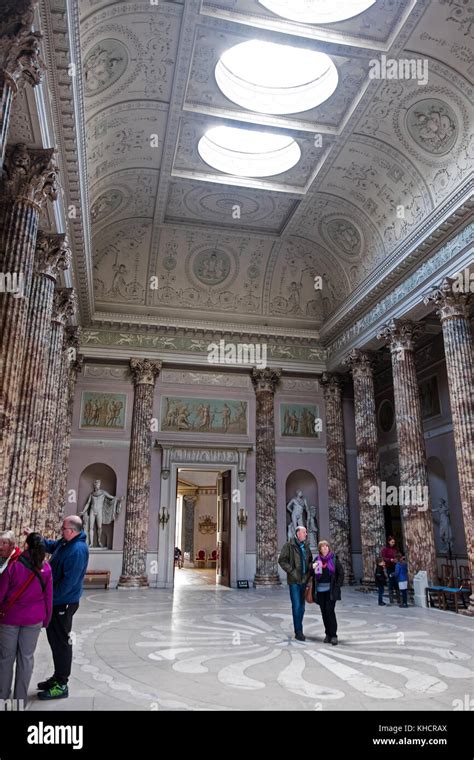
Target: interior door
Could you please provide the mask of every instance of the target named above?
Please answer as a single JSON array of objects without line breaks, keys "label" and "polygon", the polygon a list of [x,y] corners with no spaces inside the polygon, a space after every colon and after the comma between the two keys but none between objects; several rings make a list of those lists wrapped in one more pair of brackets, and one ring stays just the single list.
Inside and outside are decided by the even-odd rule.
[{"label": "interior door", "polygon": [[231,547],[230,542],[231,532],[230,528],[231,510],[231,471],[224,471],[218,475],[217,484],[217,552],[216,575],[216,582],[221,585],[230,586],[230,553]]}]

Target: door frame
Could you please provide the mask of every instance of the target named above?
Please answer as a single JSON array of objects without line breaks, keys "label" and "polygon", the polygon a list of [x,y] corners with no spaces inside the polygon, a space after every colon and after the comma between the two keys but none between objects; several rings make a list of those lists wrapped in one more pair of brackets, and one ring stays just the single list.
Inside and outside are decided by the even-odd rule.
[{"label": "door frame", "polygon": [[[222,472],[231,470],[231,492],[239,491],[240,501],[236,501],[231,497],[230,530],[230,549],[231,553],[230,572],[230,587],[237,588],[237,579],[246,579],[245,568],[246,542],[246,527],[242,530],[238,528],[237,519],[239,507],[247,508],[246,501],[246,480],[238,476],[242,474],[240,463],[206,461],[200,462],[190,461],[185,458],[180,460],[179,455],[170,460],[166,478],[162,470],[161,486],[161,493],[159,511],[164,507],[169,515],[169,519],[165,526],[158,525],[158,571],[157,578],[154,588],[174,588],[174,558],[176,519],[176,501],[178,474],[178,469]],[[181,450],[187,448],[181,444],[176,448]],[[213,450],[220,449],[220,446],[212,446]],[[222,452],[230,449],[222,447]],[[156,518],[158,521],[159,513]]]}]

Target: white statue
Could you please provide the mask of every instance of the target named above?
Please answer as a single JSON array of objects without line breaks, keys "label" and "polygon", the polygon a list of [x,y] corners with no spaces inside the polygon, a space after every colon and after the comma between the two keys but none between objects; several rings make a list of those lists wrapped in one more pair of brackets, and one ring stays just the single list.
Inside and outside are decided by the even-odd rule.
[{"label": "white statue", "polygon": [[453,543],[453,534],[451,525],[449,508],[445,499],[441,498],[439,501],[439,505],[437,508],[433,508],[433,513],[438,513],[439,517],[434,520],[439,523],[440,548],[443,552],[452,553]]},{"label": "white statue", "polygon": [[319,531],[317,520],[316,511],[316,506],[309,506],[308,531],[308,538],[311,549],[316,549],[318,545]]},{"label": "white statue", "polygon": [[306,520],[304,517],[304,513],[309,514],[306,498],[301,490],[297,490],[296,495],[288,503],[286,509],[291,513],[291,520],[288,529],[288,540],[294,537],[298,526],[306,526]]},{"label": "white statue", "polygon": [[89,546],[94,547],[94,531],[97,538],[97,544],[99,548],[104,548],[101,539],[102,526],[111,524],[120,513],[122,504],[122,497],[118,498],[111,495],[100,488],[101,484],[101,480],[94,480],[94,488],[87,499],[84,509],[80,515],[84,522],[84,530],[86,531]]}]

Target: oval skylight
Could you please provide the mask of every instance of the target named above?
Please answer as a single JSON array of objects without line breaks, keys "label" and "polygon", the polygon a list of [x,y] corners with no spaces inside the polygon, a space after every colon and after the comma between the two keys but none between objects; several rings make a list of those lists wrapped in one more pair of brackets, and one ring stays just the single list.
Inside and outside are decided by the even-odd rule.
[{"label": "oval skylight", "polygon": [[285,114],[298,113],[316,107],[329,98],[336,89],[338,81],[337,69],[330,57],[324,53],[258,40],[250,40],[239,44],[224,52],[217,64],[215,71],[216,81],[224,95],[240,106],[256,112],[270,114]]},{"label": "oval skylight", "polygon": [[226,173],[246,177],[261,177],[272,176],[285,172],[297,164],[301,156],[301,150],[293,138],[287,135],[282,135],[226,126],[210,128],[198,143],[198,151],[202,159],[212,167]]},{"label": "oval skylight", "polygon": [[307,23],[321,24],[332,23],[349,19],[365,11],[375,4],[376,0],[258,0],[261,5],[275,14],[292,21]]}]

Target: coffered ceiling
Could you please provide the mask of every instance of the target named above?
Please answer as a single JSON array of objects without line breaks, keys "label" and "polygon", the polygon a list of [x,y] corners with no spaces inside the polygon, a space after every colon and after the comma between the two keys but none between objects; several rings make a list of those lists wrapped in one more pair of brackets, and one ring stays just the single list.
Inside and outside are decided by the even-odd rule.
[{"label": "coffered ceiling", "polygon": [[[111,2],[107,0],[82,0],[68,5],[68,45],[78,71],[74,89],[78,140],[84,140],[84,175],[91,248],[75,250],[76,276],[84,322],[163,324],[171,319],[185,326],[206,323],[305,331],[317,338],[319,330],[364,302],[364,308],[403,273],[403,263],[442,218],[465,201],[472,156],[472,39],[474,31],[467,6],[462,0],[377,0],[368,10],[347,21],[320,25],[285,21],[256,0],[211,0]],[[338,70],[339,84],[330,99],[310,111],[273,117],[244,109],[226,99],[216,84],[214,70],[221,54],[233,45],[254,38],[328,53]],[[207,128],[224,125],[248,127],[295,138],[302,155],[295,167],[274,177],[246,178],[218,172],[203,161],[196,146]],[[381,59],[413,59],[427,66],[427,78],[374,79],[368,74]],[[46,26],[66,7],[63,0],[45,0],[41,18]],[[13,136],[21,134],[24,111],[19,107],[13,117]],[[48,74],[50,98],[58,97],[58,83]],[[59,127],[57,139],[64,154],[65,137]],[[320,277],[321,289],[315,287],[315,277]]]}]

